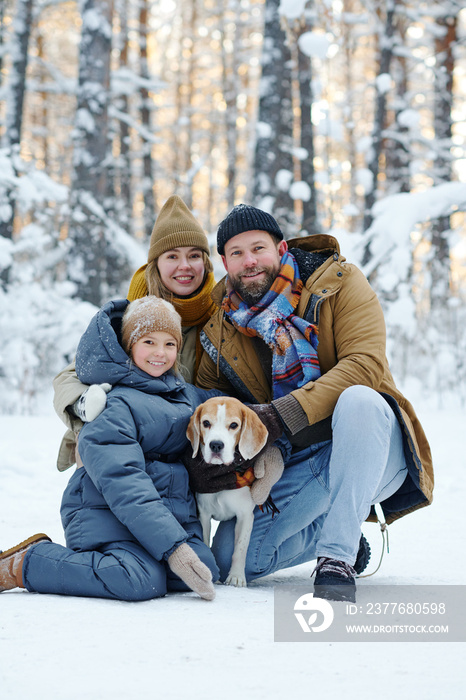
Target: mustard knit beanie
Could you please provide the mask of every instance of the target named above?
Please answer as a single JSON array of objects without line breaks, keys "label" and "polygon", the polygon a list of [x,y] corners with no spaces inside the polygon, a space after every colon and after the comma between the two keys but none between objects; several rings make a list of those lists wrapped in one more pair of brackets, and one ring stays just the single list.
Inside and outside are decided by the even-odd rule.
[{"label": "mustard knit beanie", "polygon": [[210,254],[210,250],[206,234],[183,200],[178,195],[172,195],[164,204],[156,220],[151,236],[148,257],[148,262],[152,261],[168,250],[179,247],[196,247]]},{"label": "mustard knit beanie", "polygon": [[162,331],[171,334],[175,339],[180,350],[182,343],[181,317],[175,309],[172,304],[156,296],[147,296],[130,302],[124,314],[122,321],[122,345],[126,353],[130,354],[132,346],[142,337],[154,331]]}]

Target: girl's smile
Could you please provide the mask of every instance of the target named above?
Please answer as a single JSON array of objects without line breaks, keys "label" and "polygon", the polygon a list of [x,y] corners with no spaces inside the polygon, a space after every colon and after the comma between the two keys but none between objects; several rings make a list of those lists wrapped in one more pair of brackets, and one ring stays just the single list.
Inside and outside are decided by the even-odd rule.
[{"label": "girl's smile", "polygon": [[132,360],[137,367],[153,377],[159,377],[173,367],[177,357],[178,349],[176,340],[172,335],[163,331],[154,331],[142,337],[134,343],[131,349]]}]

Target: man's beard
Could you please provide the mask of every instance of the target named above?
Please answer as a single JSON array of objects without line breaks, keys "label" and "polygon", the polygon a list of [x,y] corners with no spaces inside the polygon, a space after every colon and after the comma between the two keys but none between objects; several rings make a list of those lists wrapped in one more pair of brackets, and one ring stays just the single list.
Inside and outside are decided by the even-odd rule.
[{"label": "man's beard", "polygon": [[262,298],[271,287],[277,276],[279,271],[279,267],[275,268],[267,268],[247,271],[250,273],[262,272],[266,273],[263,279],[247,283],[243,282],[241,277],[229,277],[232,288],[237,292],[248,306],[252,306],[262,299]]}]

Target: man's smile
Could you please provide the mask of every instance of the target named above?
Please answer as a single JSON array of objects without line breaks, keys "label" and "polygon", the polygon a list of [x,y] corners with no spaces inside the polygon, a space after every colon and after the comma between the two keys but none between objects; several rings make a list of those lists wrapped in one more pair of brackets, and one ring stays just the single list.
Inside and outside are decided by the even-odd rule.
[{"label": "man's smile", "polygon": [[265,270],[254,270],[243,274],[243,275],[240,276],[244,279],[253,279],[263,274],[265,274]]}]

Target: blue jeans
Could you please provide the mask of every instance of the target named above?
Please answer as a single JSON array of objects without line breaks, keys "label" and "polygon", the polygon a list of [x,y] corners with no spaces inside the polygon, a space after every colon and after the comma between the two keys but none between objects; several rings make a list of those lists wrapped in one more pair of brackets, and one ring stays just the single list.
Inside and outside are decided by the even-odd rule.
[{"label": "blue jeans", "polygon": [[[272,488],[271,495],[280,512],[274,517],[256,508],[254,524],[246,561],[246,579],[250,580],[324,556],[354,564],[358,549],[362,524],[369,514],[371,506],[389,497],[401,486],[407,474],[401,428],[390,406],[376,391],[364,386],[353,386],[344,391],[337,402],[332,419],[333,436],[331,440],[313,445],[292,455],[279,482]],[[223,581],[229,572],[234,542],[234,519],[219,524],[211,547],[220,570],[220,577]]]}]

